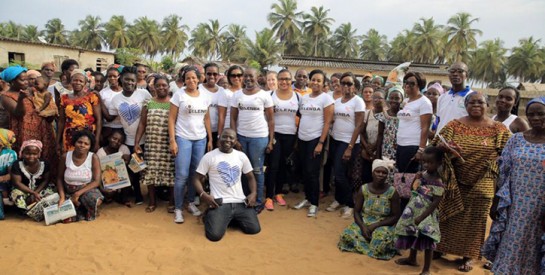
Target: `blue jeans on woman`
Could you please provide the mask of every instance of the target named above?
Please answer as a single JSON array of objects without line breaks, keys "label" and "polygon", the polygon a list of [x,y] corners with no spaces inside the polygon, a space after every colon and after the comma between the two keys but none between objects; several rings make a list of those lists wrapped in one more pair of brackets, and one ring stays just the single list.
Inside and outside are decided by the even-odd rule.
[{"label": "blue jeans on woman", "polygon": [[[175,208],[181,210],[182,210],[184,197],[183,191],[188,181],[193,177],[194,173],[206,150],[206,138],[198,140],[189,140],[176,136],[176,141],[178,148],[178,152],[175,159],[175,173],[174,196]],[[191,182],[188,183],[188,196],[189,202],[193,202],[196,194],[195,188]]]},{"label": "blue jeans on woman", "polygon": [[[268,137],[258,138],[254,138],[246,137],[241,135],[237,135],[238,141],[242,145],[242,150],[248,157],[253,168],[253,172],[256,179],[257,189],[257,197],[256,201],[258,206],[263,205],[264,182],[265,176],[264,178],[263,168],[265,157],[265,152],[269,141]],[[246,177],[241,177],[244,179]]]}]

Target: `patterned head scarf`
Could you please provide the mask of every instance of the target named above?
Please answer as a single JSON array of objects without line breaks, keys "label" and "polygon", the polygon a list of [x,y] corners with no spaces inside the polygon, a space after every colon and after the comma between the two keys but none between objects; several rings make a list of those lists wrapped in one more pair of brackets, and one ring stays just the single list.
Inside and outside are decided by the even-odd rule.
[{"label": "patterned head scarf", "polygon": [[6,148],[11,149],[11,147],[15,142],[16,140],[14,132],[11,131],[11,130],[0,128],[0,144],[1,146]]},{"label": "patterned head scarf", "polygon": [[87,72],[84,71],[80,69],[74,69],[72,73],[71,72],[71,77],[72,77],[77,74],[79,74],[83,75],[86,81],[89,81],[89,76],[88,78]]},{"label": "patterned head scarf", "polygon": [[404,97],[404,93],[403,88],[397,85],[396,85],[392,87],[388,90],[388,97],[389,99],[389,95],[393,92],[397,92],[401,95],[401,99],[403,102]]},{"label": "patterned head scarf", "polygon": [[28,140],[23,142],[21,148],[19,152],[19,157],[22,157],[22,153],[24,150],[26,148],[30,146],[34,146],[38,148],[41,154],[42,150],[42,148],[43,146],[41,141],[37,140]]},{"label": "patterned head scarf", "polygon": [[433,84],[428,87],[427,90],[432,89],[432,88],[437,90],[439,93],[439,95],[441,95],[445,93],[444,89],[443,89],[442,85],[437,82]]},{"label": "patterned head scarf", "polygon": [[9,83],[10,82],[17,78],[22,72],[24,72],[28,71],[28,69],[24,67],[22,67],[18,65],[19,66],[10,66],[0,73],[0,78],[5,81]]},{"label": "patterned head scarf", "polygon": [[384,78],[380,77],[382,76],[374,75],[371,81],[372,83],[375,79],[379,79],[382,87],[383,84],[384,86]]},{"label": "patterned head scarf", "polygon": [[545,105],[545,96],[541,96],[536,98],[535,98],[529,101],[526,107],[527,110],[530,105],[535,103]]},{"label": "patterned head scarf", "polygon": [[373,162],[372,167],[372,171],[380,167],[383,167],[390,171],[394,168],[395,161],[389,159],[385,157],[381,158],[383,159],[375,159]]}]

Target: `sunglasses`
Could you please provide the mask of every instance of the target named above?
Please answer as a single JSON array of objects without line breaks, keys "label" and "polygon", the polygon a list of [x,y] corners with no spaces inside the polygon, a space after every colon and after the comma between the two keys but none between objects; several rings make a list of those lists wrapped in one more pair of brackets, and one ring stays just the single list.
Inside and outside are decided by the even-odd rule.
[{"label": "sunglasses", "polygon": [[291,81],[291,78],[278,78],[278,81]]},{"label": "sunglasses", "polygon": [[243,77],[243,74],[230,74],[229,77],[231,77],[236,78],[234,77],[239,78]]},{"label": "sunglasses", "polygon": [[218,73],[212,72],[207,72],[206,75],[209,76],[218,76]]},{"label": "sunglasses", "polygon": [[352,82],[340,82],[340,85],[343,86],[351,87],[355,84]]},{"label": "sunglasses", "polygon": [[402,84],[404,85],[406,86],[407,85],[411,88],[415,87],[417,83],[412,81],[407,81]]},{"label": "sunglasses", "polygon": [[450,69],[447,71],[451,74],[456,74],[454,73],[462,74],[466,72],[465,70],[461,69]]}]

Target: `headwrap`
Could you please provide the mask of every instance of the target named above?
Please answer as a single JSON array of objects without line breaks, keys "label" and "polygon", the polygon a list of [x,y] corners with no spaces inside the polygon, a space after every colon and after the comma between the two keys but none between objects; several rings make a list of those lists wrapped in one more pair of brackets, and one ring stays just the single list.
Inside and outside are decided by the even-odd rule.
[{"label": "headwrap", "polygon": [[433,83],[435,84],[430,85],[427,89],[429,92],[429,89],[436,89],[439,93],[439,95],[441,95],[445,93],[444,89],[443,89],[442,85],[437,82]]},{"label": "headwrap", "polygon": [[367,78],[367,77],[372,79],[373,77],[373,75],[369,72],[363,74],[363,79]]},{"label": "headwrap", "polygon": [[375,79],[379,79],[381,83],[381,86],[384,85],[384,80],[381,76],[375,75],[374,75],[371,81],[371,82],[375,80]]},{"label": "headwrap", "polygon": [[28,69],[24,67],[18,65],[16,66],[10,66],[0,73],[0,78],[5,81],[8,82],[10,82],[17,78],[22,72],[24,72],[28,71]]},{"label": "headwrap", "polygon": [[27,72],[27,76],[32,77],[40,77],[42,76],[40,72],[35,70],[28,70]]},{"label": "headwrap", "polygon": [[383,159],[375,159],[372,164],[372,171],[379,167],[383,167],[390,171],[394,168],[395,161],[391,160],[386,157],[381,158]]},{"label": "headwrap", "polygon": [[124,67],[124,66],[119,64],[115,64],[111,66],[113,67],[111,68],[115,68],[119,73],[121,73]]},{"label": "headwrap", "polygon": [[16,140],[14,132],[11,131],[11,130],[0,128],[0,144],[5,148],[11,149],[11,147],[15,142]]},{"label": "headwrap", "polygon": [[388,90],[388,99],[390,94],[390,93],[395,91],[399,92],[401,96],[401,100],[403,101],[404,97],[404,91],[402,87],[397,85],[396,85],[392,87]]},{"label": "headwrap", "polygon": [[70,76],[72,77],[77,74],[79,74],[83,75],[86,81],[90,80],[89,79],[88,75],[86,74],[88,73],[80,69],[74,69],[71,74]]},{"label": "headwrap", "polygon": [[526,106],[526,109],[528,109],[528,107],[532,104],[536,103],[540,104],[545,105],[545,96],[539,96],[541,97],[537,97],[529,101]]},{"label": "headwrap", "polygon": [[22,157],[22,153],[26,147],[33,146],[37,147],[41,154],[42,148],[42,142],[38,140],[34,140],[28,140],[23,142],[21,148],[19,152],[19,157]]}]

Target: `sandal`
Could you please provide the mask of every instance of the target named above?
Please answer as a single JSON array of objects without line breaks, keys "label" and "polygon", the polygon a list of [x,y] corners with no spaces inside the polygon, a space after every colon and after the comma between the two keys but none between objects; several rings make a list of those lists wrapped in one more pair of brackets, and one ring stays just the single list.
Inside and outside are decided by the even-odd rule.
[{"label": "sandal", "polygon": [[150,206],[146,207],[145,211],[148,213],[154,212],[156,208],[156,205],[148,205]]},{"label": "sandal", "polygon": [[396,260],[395,259],[395,263],[399,265],[410,266],[415,266],[415,267],[419,265],[415,262],[410,261],[410,259],[408,258],[401,258]]},{"label": "sandal", "polygon": [[472,264],[472,260],[468,259],[469,260],[464,260],[462,264],[458,268],[459,271],[464,272],[468,272],[472,270],[473,268]]}]

